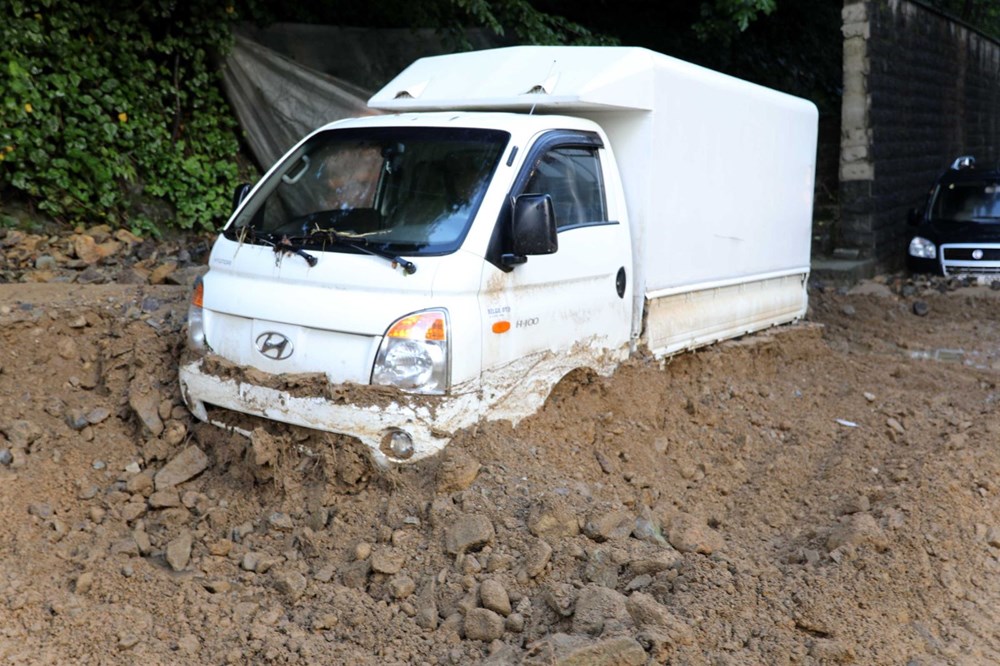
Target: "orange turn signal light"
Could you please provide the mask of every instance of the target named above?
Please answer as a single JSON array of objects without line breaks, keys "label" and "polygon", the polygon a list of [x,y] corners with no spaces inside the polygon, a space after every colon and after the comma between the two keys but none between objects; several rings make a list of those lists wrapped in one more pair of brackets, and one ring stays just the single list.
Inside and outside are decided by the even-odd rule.
[{"label": "orange turn signal light", "polygon": [[405,317],[397,321],[387,332],[387,337],[396,338],[436,341],[447,341],[447,332],[444,318],[440,312],[426,312]]},{"label": "orange turn signal light", "polygon": [[509,331],[511,326],[509,321],[503,321],[493,322],[492,329],[493,333],[497,334],[501,334]]},{"label": "orange turn signal light", "polygon": [[204,287],[202,281],[198,280],[194,286],[191,297],[191,304],[196,307],[202,308],[203,306]]}]

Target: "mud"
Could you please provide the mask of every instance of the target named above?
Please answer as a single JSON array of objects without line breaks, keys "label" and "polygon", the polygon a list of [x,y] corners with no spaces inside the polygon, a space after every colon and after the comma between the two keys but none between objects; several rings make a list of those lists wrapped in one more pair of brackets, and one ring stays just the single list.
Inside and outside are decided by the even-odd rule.
[{"label": "mud", "polygon": [[379,469],[370,463],[363,446],[347,438],[241,417],[250,439],[195,422],[181,403],[176,378],[188,291],[181,285],[0,284],[0,663],[292,664],[977,664],[1000,663],[1000,455],[998,290],[890,277],[846,290],[812,288],[806,324],[781,328],[659,362],[633,359],[609,377],[576,371],[559,384],[539,412],[516,425],[493,423],[462,430],[442,455],[401,468]]}]

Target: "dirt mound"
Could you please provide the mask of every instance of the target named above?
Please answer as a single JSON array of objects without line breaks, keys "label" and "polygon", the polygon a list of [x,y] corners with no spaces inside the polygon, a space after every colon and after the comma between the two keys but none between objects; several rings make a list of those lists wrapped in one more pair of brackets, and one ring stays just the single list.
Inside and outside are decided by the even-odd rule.
[{"label": "dirt mound", "polygon": [[494,422],[463,432],[443,455],[409,466],[381,471],[351,439],[245,418],[250,439],[194,422],[181,403],[176,381],[187,293],[180,285],[0,284],[0,661],[7,663],[79,663],[766,664],[978,664],[999,662],[1000,545],[997,356],[1000,343],[999,291],[942,282],[916,283],[896,279],[867,283],[852,290],[812,289],[809,321],[655,363],[637,359],[608,379],[577,371],[558,385],[542,410],[516,427]]}]

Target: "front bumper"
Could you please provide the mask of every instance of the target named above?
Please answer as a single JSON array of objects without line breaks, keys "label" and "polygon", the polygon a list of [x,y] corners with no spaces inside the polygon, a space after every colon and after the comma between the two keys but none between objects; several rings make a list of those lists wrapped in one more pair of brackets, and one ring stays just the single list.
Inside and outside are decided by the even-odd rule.
[{"label": "front bumper", "polygon": [[[182,364],[179,371],[181,393],[189,409],[200,420],[229,429],[229,425],[211,418],[209,408],[214,406],[299,426],[356,437],[370,449],[379,464],[412,462],[439,452],[447,445],[455,431],[473,424],[479,417],[475,395],[433,396],[413,395],[391,389],[347,385],[336,387],[326,395],[299,395],[297,391],[280,389],[246,381],[239,376],[221,376],[205,371],[203,357]],[[388,449],[388,438],[400,430],[412,438],[413,454],[405,459],[394,457]]]}]

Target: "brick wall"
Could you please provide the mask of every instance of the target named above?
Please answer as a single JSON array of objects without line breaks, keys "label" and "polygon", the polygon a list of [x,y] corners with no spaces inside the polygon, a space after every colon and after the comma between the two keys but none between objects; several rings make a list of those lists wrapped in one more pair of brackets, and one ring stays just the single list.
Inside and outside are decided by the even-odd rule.
[{"label": "brick wall", "polygon": [[842,253],[856,252],[859,257],[874,259],[881,268],[897,268],[903,263],[907,210],[920,204],[935,176],[959,155],[974,154],[979,162],[995,160],[1000,154],[1000,44],[914,0],[844,0],[844,93],[841,126],[840,191],[841,218],[833,241]]}]

